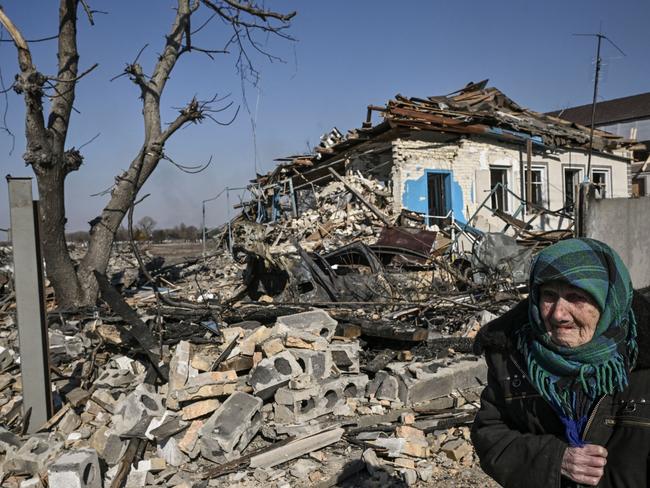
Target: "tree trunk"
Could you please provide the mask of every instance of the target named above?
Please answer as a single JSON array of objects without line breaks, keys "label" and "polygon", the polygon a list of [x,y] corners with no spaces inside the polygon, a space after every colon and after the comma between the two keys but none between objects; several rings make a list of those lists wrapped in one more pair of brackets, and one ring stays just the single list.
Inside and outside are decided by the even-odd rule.
[{"label": "tree trunk", "polygon": [[[117,178],[109,202],[92,226],[88,251],[77,267],[68,253],[65,234],[64,180],[69,173],[79,169],[83,158],[77,149],[65,149],[71,113],[75,97],[76,83],[97,65],[78,75],[77,20],[78,0],[59,0],[58,69],[56,76],[45,76],[34,67],[28,42],[0,6],[0,24],[6,28],[16,46],[20,71],[13,85],[14,92],[24,95],[26,150],[23,158],[36,174],[40,199],[39,213],[44,257],[47,265],[47,274],[55,291],[58,305],[63,308],[95,305],[99,290],[93,271],[106,272],[116,232],[125,215],[137,197],[138,193],[163,156],[163,145],[175,132],[188,123],[199,123],[207,117],[217,122],[211,114],[222,110],[212,110],[210,105],[214,100],[203,102],[192,99],[173,121],[163,127],[160,114],[160,102],[166,83],[180,55],[199,49],[207,54],[226,51],[212,51],[192,46],[190,17],[202,5],[213,11],[233,29],[233,41],[238,46],[244,69],[254,71],[241,40],[246,38],[255,49],[260,49],[250,36],[251,32],[275,33],[290,40],[282,31],[293,17],[295,12],[284,15],[258,7],[254,2],[239,2],[235,0],[177,0],[178,7],[163,50],[159,56],[151,76],[147,76],[137,61],[127,66],[125,72],[140,90],[142,100],[145,138],[142,148],[126,172]],[[50,98],[50,111],[46,121],[43,103],[44,95]],[[86,11],[92,22],[93,13]]]},{"label": "tree trunk", "polygon": [[58,305],[63,308],[71,308],[82,305],[80,284],[76,274],[74,264],[68,252],[65,237],[64,178],[60,166],[53,165],[47,172],[43,172],[37,176],[37,180],[39,192],[39,212],[43,253],[47,268],[47,276],[55,290]]}]

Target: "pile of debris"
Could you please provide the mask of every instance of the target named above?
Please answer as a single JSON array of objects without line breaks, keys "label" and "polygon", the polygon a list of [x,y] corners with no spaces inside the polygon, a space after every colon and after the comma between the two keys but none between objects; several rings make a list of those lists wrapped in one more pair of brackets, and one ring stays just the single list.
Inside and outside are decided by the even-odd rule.
[{"label": "pile of debris", "polygon": [[[163,361],[156,366],[129,334],[122,319],[100,311],[89,317],[52,315],[49,334],[56,414],[33,435],[24,435],[16,328],[10,315],[5,315],[0,328],[0,416],[0,475],[2,486],[13,487],[51,487],[225,486],[236,482],[240,486],[330,486],[365,472],[374,481],[400,480],[408,485],[448,477],[450,468],[459,470],[475,464],[466,426],[471,422],[486,373],[484,362],[454,350],[467,349],[469,343],[433,337],[425,348],[426,336],[416,341],[392,340],[372,348],[373,337],[365,337],[366,327],[335,320],[321,308],[279,317],[267,326],[251,320],[235,324],[183,323],[163,327],[142,307],[139,319],[153,325]],[[468,329],[476,329],[493,315],[468,310]],[[191,330],[190,340],[178,340],[180,329]]]}]

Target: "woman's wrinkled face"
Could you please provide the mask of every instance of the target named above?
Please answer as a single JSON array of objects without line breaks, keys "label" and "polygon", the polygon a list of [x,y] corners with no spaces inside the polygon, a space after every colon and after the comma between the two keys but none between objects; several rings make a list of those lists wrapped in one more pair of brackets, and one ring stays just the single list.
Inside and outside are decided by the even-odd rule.
[{"label": "woman's wrinkled face", "polygon": [[556,281],[540,285],[539,309],[545,326],[555,344],[566,347],[576,347],[591,341],[600,317],[600,310],[591,295],[584,291],[571,285]]}]

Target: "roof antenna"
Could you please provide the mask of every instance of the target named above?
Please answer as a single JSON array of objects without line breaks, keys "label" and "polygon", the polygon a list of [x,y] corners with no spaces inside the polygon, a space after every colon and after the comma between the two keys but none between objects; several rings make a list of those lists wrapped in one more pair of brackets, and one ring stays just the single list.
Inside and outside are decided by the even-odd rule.
[{"label": "roof antenna", "polygon": [[588,158],[587,173],[585,176],[585,182],[590,182],[590,176],[591,164],[593,145],[593,138],[598,90],[598,86],[601,66],[601,59],[600,55],[601,47],[601,41],[605,39],[624,56],[626,55],[612,40],[602,33],[602,23],[598,34],[574,34],[574,36],[578,36],[597,37],[597,51],[594,84],[592,106],[590,130],[590,137],[588,151]]}]

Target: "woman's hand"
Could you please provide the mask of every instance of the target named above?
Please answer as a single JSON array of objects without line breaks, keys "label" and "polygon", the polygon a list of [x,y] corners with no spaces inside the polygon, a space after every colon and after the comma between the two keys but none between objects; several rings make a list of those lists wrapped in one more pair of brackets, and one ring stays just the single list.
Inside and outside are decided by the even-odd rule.
[{"label": "woman's hand", "polygon": [[604,474],[604,466],[606,465],[607,451],[604,447],[592,444],[587,444],[582,447],[568,447],[563,456],[561,467],[561,474],[576,482],[592,486],[596,486]]}]

